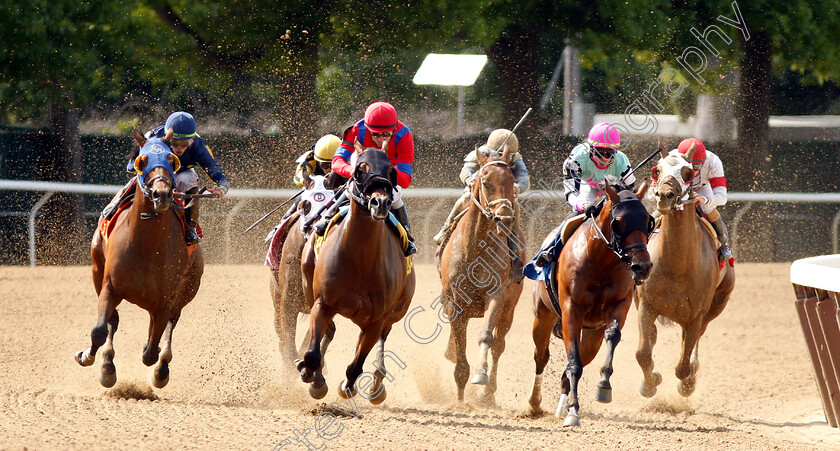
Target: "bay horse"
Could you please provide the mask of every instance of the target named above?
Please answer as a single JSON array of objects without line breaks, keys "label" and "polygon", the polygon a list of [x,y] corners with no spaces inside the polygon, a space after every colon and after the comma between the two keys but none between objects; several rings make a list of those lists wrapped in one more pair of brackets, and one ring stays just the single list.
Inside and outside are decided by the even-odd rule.
[{"label": "bay horse", "polygon": [[[305,170],[303,178],[305,190],[295,212],[279,225],[274,234],[285,234],[276,266],[269,265],[271,272],[270,291],[274,307],[275,330],[279,339],[279,346],[284,364],[283,369],[294,369],[294,362],[304,353],[303,342],[299,352],[295,346],[295,337],[298,315],[310,313],[312,305],[306,301],[303,290],[301,266],[301,257],[306,241],[303,226],[308,215],[318,214],[321,206],[332,198],[336,185],[345,182],[344,178],[332,172],[329,176],[311,176]],[[326,352],[327,347],[334,336],[335,324],[331,320],[322,343],[322,353]],[[304,343],[308,343],[308,338],[304,337]]]},{"label": "bay horse", "polygon": [[[454,375],[459,401],[463,401],[465,388],[470,371],[466,353],[466,335],[469,319],[484,317],[484,321],[478,336],[480,351],[479,363],[471,383],[485,386],[481,403],[494,405],[497,386],[498,361],[505,348],[505,338],[511,327],[515,308],[523,288],[522,280],[513,283],[510,276],[511,259],[507,236],[513,233],[520,250],[519,257],[525,259],[524,237],[520,230],[511,231],[514,220],[514,188],[515,178],[510,167],[510,150],[506,145],[502,155],[487,156],[481,150],[476,151],[479,167],[475,181],[471,189],[471,202],[463,217],[459,220],[440,256],[441,298],[450,321],[450,335],[445,357],[455,364]],[[488,353],[492,353],[492,365],[488,364]]]},{"label": "bay horse", "polygon": [[644,397],[652,397],[662,380],[661,374],[653,371],[652,351],[657,338],[656,318],[663,317],[680,325],[682,329],[682,352],[675,370],[680,395],[687,397],[693,393],[699,368],[698,343],[708,324],[722,312],[734,287],[735,279],[734,266],[725,262],[718,264],[718,248],[714,232],[709,233],[695,209],[690,187],[694,172],[691,165],[694,150],[693,143],[687,155],[661,153],[661,158],[656,167],[652,168],[652,179],[656,182],[652,192],[656,202],[656,210],[661,214],[661,226],[651,240],[649,248],[654,267],[649,279],[636,292],[635,303],[638,309],[640,339],[636,357],[645,377],[639,391]]},{"label": "bay horse", "polygon": [[317,235],[312,234],[304,249],[301,266],[306,300],[311,305],[308,348],[302,360],[296,362],[302,381],[309,384],[309,394],[316,399],[322,398],[328,389],[321,371],[323,356],[320,344],[334,315],[339,314],[354,322],[361,330],[354,357],[346,371],[346,379],[339,384],[339,395],[347,399],[357,394],[356,382],[368,354],[377,344],[377,356],[371,389],[361,395],[375,405],[385,401],[386,391],[382,381],[386,376],[391,379],[384,366],[384,344],[394,323],[403,318],[407,312],[415,289],[415,272],[403,250],[402,241],[408,238],[398,236],[386,222],[391,209],[393,188],[397,183],[397,172],[388,159],[386,142],[381,150],[374,148],[364,149],[356,142],[357,163],[348,188],[351,199],[348,213],[341,223],[327,228],[317,258],[315,252]]},{"label": "bay horse", "polygon": [[[204,268],[203,254],[200,245],[186,246],[183,219],[172,209],[175,183],[174,174],[181,164],[164,141],[154,138],[147,140],[134,130],[133,135],[141,150],[134,163],[138,174],[132,203],[108,225],[110,235],[98,227],[93,236],[91,245],[92,275],[94,286],[98,296],[98,318],[91,332],[91,347],[76,354],[76,361],[83,366],[93,365],[97,350],[103,346],[100,383],[108,389],[116,383],[116,369],[113,362],[114,354],[113,339],[119,323],[119,316],[116,308],[124,299],[149,312],[150,318],[147,343],[143,346],[142,361],[147,367],[156,364],[151,379],[152,386],[163,388],[169,381],[169,363],[172,359],[172,334],[183,309],[196,295]],[[158,348],[163,335],[163,349]]]},{"label": "bay horse", "polygon": [[557,268],[554,279],[558,288],[557,304],[548,294],[544,280],[535,284],[533,291],[535,318],[532,335],[535,346],[534,357],[537,368],[528,402],[533,413],[541,412],[541,388],[543,371],[549,359],[549,341],[559,313],[562,326],[562,332],[568,363],[561,381],[561,394],[555,415],[559,417],[567,412],[563,426],[580,426],[578,394],[578,384],[584,368],[595,358],[603,341],[607,342],[607,354],[596,394],[596,401],[607,403],[612,400],[610,380],[614,351],[621,338],[621,331],[632,303],[634,287],[644,281],[650,273],[652,264],[646,245],[653,221],[639,199],[643,197],[649,185],[646,179],[636,192],[609,175],[604,186],[606,194],[604,206],[596,216],[583,222],[565,243],[555,263]]}]

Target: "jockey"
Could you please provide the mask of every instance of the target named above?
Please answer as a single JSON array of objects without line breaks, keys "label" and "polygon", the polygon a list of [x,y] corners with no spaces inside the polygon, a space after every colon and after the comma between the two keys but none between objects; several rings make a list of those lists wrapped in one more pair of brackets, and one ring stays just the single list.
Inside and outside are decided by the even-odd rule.
[{"label": "jockey", "polygon": [[716,207],[723,205],[727,202],[727,186],[722,163],[719,157],[710,151],[707,151],[705,145],[695,138],[688,138],[679,143],[677,151],[682,154],[687,154],[693,142],[695,146],[695,152],[691,163],[695,174],[691,183],[694,194],[693,198],[695,203],[716,231],[720,245],[719,260],[724,261],[732,258],[732,252],[728,245],[728,233],[727,228]]},{"label": "jockey", "polygon": [[[486,144],[468,153],[464,159],[464,163],[459,176],[462,183],[466,185],[463,194],[456,202],[440,230],[433,239],[439,248],[443,245],[457,222],[456,218],[469,207],[471,192],[479,166],[477,158],[477,152],[489,153],[503,150],[501,147],[506,138],[511,153],[510,166],[515,178],[514,195],[518,196],[528,190],[530,186],[530,181],[527,169],[519,151],[518,137],[509,130],[505,129],[497,129],[490,134]],[[519,255],[519,250],[514,240],[509,235],[508,244],[512,258],[512,273],[517,274],[516,283],[521,279],[521,268],[523,264]],[[515,218],[511,228],[514,233],[519,230],[520,216],[520,210],[518,202],[514,202]]]},{"label": "jockey", "polygon": [[[593,217],[598,214],[599,204],[595,202],[606,195],[600,185],[609,174],[622,180],[631,170],[630,162],[626,155],[618,149],[620,145],[620,134],[609,122],[595,124],[589,131],[587,142],[577,145],[563,164],[565,197],[573,211],[563,222],[584,212],[588,216]],[[554,229],[544,241],[539,252],[528,266],[544,267],[556,259],[560,251],[559,234],[562,224]],[[631,173],[624,181],[628,186],[633,187],[635,183],[635,176]],[[533,272],[526,269],[526,276]]]},{"label": "jockey", "polygon": [[[331,162],[337,149],[341,143],[341,139],[333,134],[328,134],[323,136],[312,146],[296,160],[297,166],[293,180],[294,184],[299,187],[304,187],[306,174],[326,176],[331,170]],[[281,219],[281,222],[293,214],[296,210],[300,201],[299,197],[288,209]]]},{"label": "jockey", "polygon": [[[212,154],[211,150],[197,133],[197,127],[195,119],[188,113],[179,111],[171,114],[164,124],[146,133],[146,138],[161,138],[165,140],[180,161],[181,167],[175,175],[175,190],[186,193],[198,193],[199,178],[194,168],[198,164],[216,185],[207,190],[217,198],[222,198],[229,190],[228,181]],[[192,206],[184,210],[187,225],[186,234],[186,240],[188,244],[194,244],[201,239],[196,231],[198,215],[198,199],[192,199]],[[129,189],[135,181],[133,177],[129,182],[103,211],[102,216],[108,218],[115,212],[123,197],[133,193]],[[129,173],[135,173],[134,159],[130,158],[126,168]]]},{"label": "jockey", "polygon": [[[401,190],[409,186],[412,178],[414,155],[414,145],[413,136],[409,128],[398,119],[396,110],[390,103],[379,101],[368,106],[363,119],[359,120],[345,131],[342,142],[332,160],[331,170],[339,175],[350,179],[353,175],[354,166],[350,163],[355,149],[354,145],[357,140],[364,147],[382,149],[384,142],[388,142],[387,151],[389,159],[397,173],[397,184],[394,188],[393,195],[392,212],[408,233],[409,243],[406,256],[416,253],[417,250],[410,232],[410,225],[405,205],[401,198]],[[315,224],[316,233],[323,235],[329,219],[346,200],[348,195],[346,190],[324,214],[322,220]]]}]

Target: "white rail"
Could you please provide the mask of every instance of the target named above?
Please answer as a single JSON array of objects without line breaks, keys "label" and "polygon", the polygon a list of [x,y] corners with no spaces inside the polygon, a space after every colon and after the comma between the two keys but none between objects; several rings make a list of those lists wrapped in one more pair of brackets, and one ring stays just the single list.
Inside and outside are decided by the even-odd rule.
[{"label": "white rail", "polygon": [[[35,266],[35,219],[39,210],[52,195],[59,192],[81,194],[115,194],[122,186],[114,185],[72,184],[72,183],[16,180],[0,180],[0,190],[45,192],[44,196],[40,198],[28,213],[20,213],[29,217],[29,261],[31,266]],[[840,193],[810,193],[788,192],[784,193],[762,192],[731,192],[727,194],[730,202],[743,202],[736,212],[731,223],[732,247],[737,249],[738,228],[742,218],[755,202],[810,203],[833,203],[840,204]],[[227,222],[240,211],[248,199],[282,199],[292,197],[298,191],[291,189],[231,189],[227,196],[241,199],[227,214]],[[412,188],[402,194],[407,198],[441,199],[441,200],[458,198],[464,190],[455,188]],[[837,254],[840,235],[837,230],[840,225],[840,210],[832,221],[832,237],[833,251]],[[557,198],[557,194],[546,190],[530,190],[527,195],[542,196],[547,199]],[[227,255],[231,253],[230,234],[226,233]],[[435,209],[448,207],[448,205],[436,205]]]}]

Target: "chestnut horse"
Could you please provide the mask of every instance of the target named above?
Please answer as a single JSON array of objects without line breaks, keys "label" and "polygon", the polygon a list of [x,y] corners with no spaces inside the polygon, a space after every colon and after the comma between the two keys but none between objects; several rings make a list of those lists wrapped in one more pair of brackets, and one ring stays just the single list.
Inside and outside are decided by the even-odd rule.
[{"label": "chestnut horse", "polygon": [[[464,401],[464,393],[470,370],[466,354],[466,331],[469,319],[484,317],[484,322],[478,336],[480,359],[471,383],[485,386],[482,402],[493,405],[497,386],[498,361],[505,348],[505,337],[511,327],[515,307],[523,289],[523,282],[514,283],[510,277],[511,259],[508,243],[508,233],[515,233],[520,246],[520,258],[525,259],[524,237],[520,230],[510,231],[514,221],[514,188],[515,178],[510,167],[510,153],[507,145],[501,156],[490,157],[477,150],[479,168],[471,192],[472,201],[463,217],[458,222],[440,256],[442,297],[451,326],[450,335],[445,357],[456,364],[454,374],[459,401]],[[488,365],[488,352],[492,352],[492,365]]]},{"label": "chestnut horse", "polygon": [[[94,286],[98,295],[98,318],[91,332],[91,347],[76,354],[76,361],[83,366],[93,365],[98,348],[103,346],[100,382],[104,387],[112,387],[116,382],[113,340],[119,321],[117,306],[125,299],[149,312],[150,320],[147,342],[144,346],[142,361],[147,367],[157,363],[151,379],[152,386],[163,388],[169,381],[169,363],[172,358],[172,334],[182,310],[197,294],[204,267],[203,255],[200,245],[186,246],[183,220],[171,209],[175,184],[174,175],[179,165],[177,158],[163,141],[155,138],[148,140],[135,131],[133,136],[141,148],[135,163],[138,174],[132,204],[115,218],[111,234],[105,237],[98,227],[91,242],[92,273]],[[163,334],[163,349],[158,348]]]},{"label": "chestnut horse", "polygon": [[[303,343],[300,352],[295,348],[295,337],[298,313],[309,314],[312,305],[307,303],[303,290],[301,266],[301,256],[306,240],[303,229],[304,219],[312,214],[318,214],[320,204],[333,197],[333,185],[345,181],[342,177],[335,175],[330,177],[320,176],[311,176],[304,171],[304,183],[306,190],[297,206],[297,210],[281,225],[286,230],[274,232],[279,233],[285,232],[285,237],[277,266],[271,269],[270,291],[274,306],[275,329],[280,342],[279,346],[284,364],[283,369],[292,369],[295,361],[303,355]],[[321,353],[325,353],[328,346],[334,335],[335,324],[331,321],[322,343]],[[308,338],[304,338],[304,342],[308,344]]]},{"label": "chestnut horse", "polygon": [[[699,368],[698,343],[708,324],[722,312],[734,287],[735,279],[734,268],[728,264],[719,265],[716,237],[704,227],[703,222],[695,210],[690,188],[694,173],[690,162],[695,149],[690,148],[687,156],[661,153],[662,158],[651,171],[655,186],[652,190],[656,203],[656,209],[661,215],[661,224],[658,232],[651,239],[650,252],[654,267],[650,277],[637,291],[635,301],[639,314],[640,340],[636,358],[645,376],[639,391],[645,397],[652,397],[662,380],[661,375],[653,370],[652,350],[657,338],[656,318],[661,316],[679,324],[682,329],[682,352],[674,372],[679,380],[678,391],[683,396],[688,396],[695,390],[696,374]],[[684,203],[690,204],[683,208]]]},{"label": "chestnut horse", "polygon": [[556,413],[558,417],[568,410],[564,422],[565,426],[579,426],[578,384],[584,367],[594,359],[603,341],[607,342],[607,359],[602,367],[596,400],[606,403],[611,401],[610,377],[613,371],[612,363],[615,349],[621,338],[621,331],[633,298],[634,285],[642,282],[648,277],[652,265],[646,245],[653,220],[640,201],[647,189],[647,181],[634,193],[630,188],[620,184],[613,185],[615,178],[609,176],[604,188],[607,196],[605,205],[596,217],[587,219],[566,242],[556,262],[556,281],[559,305],[550,297],[542,280],[534,286],[534,307],[536,316],[532,332],[535,348],[534,355],[536,370],[529,402],[532,412],[540,412],[542,375],[549,358],[549,341],[559,313],[562,323],[562,334],[569,363],[561,379],[561,394]]},{"label": "chestnut horse", "polygon": [[388,376],[384,364],[384,343],[394,323],[404,318],[415,290],[415,273],[402,248],[402,240],[385,221],[390,213],[393,189],[397,182],[397,173],[387,157],[387,142],[381,150],[373,148],[363,149],[357,142],[356,153],[358,158],[348,190],[351,199],[348,213],[341,223],[327,229],[317,259],[315,255],[316,234],[311,237],[304,248],[302,266],[304,291],[307,301],[312,305],[309,330],[310,338],[308,349],[297,365],[303,382],[310,383],[309,392],[314,399],[321,399],[328,390],[321,371],[323,356],[320,344],[333,317],[339,314],[353,321],[361,330],[354,358],[346,370],[346,379],[339,385],[339,395],[346,398],[355,396],[357,379],[361,373],[365,359],[376,343],[377,349],[376,369],[371,390],[361,395],[376,405],[384,401],[387,393],[381,379]]}]

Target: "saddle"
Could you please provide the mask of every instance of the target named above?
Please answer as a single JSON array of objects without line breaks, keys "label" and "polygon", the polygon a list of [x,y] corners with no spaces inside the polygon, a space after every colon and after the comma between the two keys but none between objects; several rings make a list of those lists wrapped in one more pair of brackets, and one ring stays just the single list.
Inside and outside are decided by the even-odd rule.
[{"label": "saddle", "polygon": [[294,225],[296,220],[300,217],[300,212],[296,211],[285,219],[272,230],[266,240],[269,244],[264,263],[264,265],[274,269],[278,268],[283,245],[290,229]]},{"label": "saddle", "polygon": [[[340,208],[338,212],[331,218],[322,236],[316,233],[313,246],[316,257],[318,256],[323,245],[324,240],[328,234],[330,229],[337,225],[342,221],[349,211],[349,204]],[[388,218],[385,221],[397,234],[400,239],[401,249],[404,253],[408,249],[409,243],[408,234],[402,225],[393,213],[389,212]],[[406,256],[406,273],[409,274],[413,268],[412,256]]]}]

